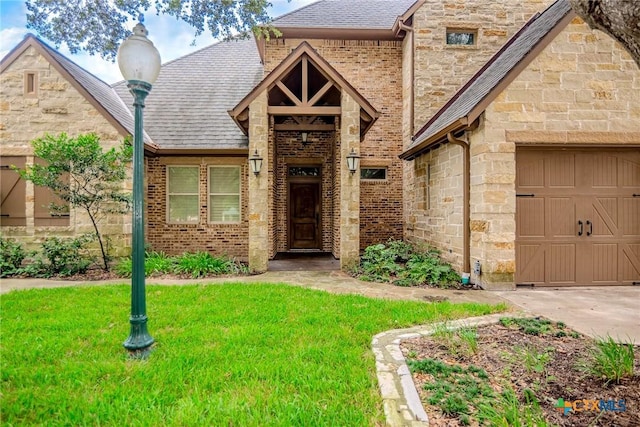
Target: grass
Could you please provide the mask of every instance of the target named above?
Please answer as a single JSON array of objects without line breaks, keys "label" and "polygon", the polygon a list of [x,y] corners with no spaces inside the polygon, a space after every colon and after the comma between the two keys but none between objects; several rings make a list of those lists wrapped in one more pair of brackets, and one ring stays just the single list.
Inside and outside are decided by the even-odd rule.
[{"label": "grass", "polygon": [[388,329],[463,317],[488,314],[505,308],[479,304],[427,303],[371,299],[353,295],[340,295],[283,285],[226,284],[214,286],[148,287],[147,294],[150,333],[158,343],[147,361],[129,359],[121,344],[129,333],[128,314],[130,293],[129,286],[83,287],[20,291],[3,295],[0,301],[2,329],[2,382],[0,408],[5,425],[45,424],[60,425],[150,425],[275,426],[378,425],[384,422],[381,398],[378,393],[374,359],[370,347],[373,335]]},{"label": "grass", "polygon": [[633,376],[635,358],[633,343],[618,343],[610,336],[596,340],[590,351],[589,357],[580,364],[579,368],[589,374],[598,378],[604,379],[607,383],[612,382],[619,383],[621,379]]}]

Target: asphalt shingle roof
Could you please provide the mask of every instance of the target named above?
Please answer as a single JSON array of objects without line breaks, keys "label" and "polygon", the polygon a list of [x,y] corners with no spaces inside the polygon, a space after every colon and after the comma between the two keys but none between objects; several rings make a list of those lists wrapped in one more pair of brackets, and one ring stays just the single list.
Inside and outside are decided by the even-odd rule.
[{"label": "asphalt shingle roof", "polygon": [[337,29],[341,28],[356,29],[391,29],[398,17],[403,15],[417,0],[321,0],[275,19],[272,24],[278,28],[330,28]]},{"label": "asphalt shingle roof", "polygon": [[[249,144],[247,138],[237,126],[228,113],[263,77],[263,69],[254,39],[240,39],[217,43],[163,65],[159,76],[145,102],[144,126],[154,143],[161,149],[229,149],[246,148]],[[114,84],[115,91],[130,105],[133,101],[124,81]]]},{"label": "asphalt shingle roof", "polygon": [[425,126],[421,132],[408,149],[414,148],[465,116],[485,98],[507,75],[540,41],[546,35],[569,13],[571,9],[568,0],[558,0],[544,11],[530,20],[521,31],[510,40],[506,48],[500,51],[488,62],[488,66],[473,77],[468,85],[462,88],[453,98],[453,102],[443,107]]}]

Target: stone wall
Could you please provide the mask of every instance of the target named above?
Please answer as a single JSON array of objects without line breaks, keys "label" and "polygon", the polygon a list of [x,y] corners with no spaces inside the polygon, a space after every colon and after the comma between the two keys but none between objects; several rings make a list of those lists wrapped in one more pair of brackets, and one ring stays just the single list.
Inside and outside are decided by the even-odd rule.
[{"label": "stone wall", "polygon": [[[360,250],[369,245],[392,238],[402,238],[402,163],[398,158],[402,148],[403,120],[403,100],[402,41],[332,40],[306,40],[360,93],[380,112],[381,116],[370,130],[360,145],[359,153],[362,157],[362,166],[386,166],[389,179],[384,183],[375,183],[362,182],[360,197]],[[298,39],[272,39],[266,43],[265,73],[269,73],[274,68],[303,41]],[[340,152],[339,139],[340,135],[337,131],[336,153]],[[338,246],[337,229],[334,233],[334,246]],[[336,159],[335,171],[340,167],[340,162],[344,159]],[[339,197],[339,193],[334,192],[334,197]]]},{"label": "stone wall", "polygon": [[[465,83],[537,12],[544,10],[553,0],[496,0],[488,2],[483,0],[426,0],[423,6],[418,9],[414,15],[415,51],[415,106],[414,123],[417,132],[452,96]],[[446,32],[447,28],[477,31],[476,44],[472,46],[446,45]]]},{"label": "stone wall", "polygon": [[[222,157],[177,156],[173,157],[148,157],[146,169],[147,208],[146,225],[147,242],[153,250],[173,255],[179,255],[185,252],[205,251],[217,255],[227,255],[243,261],[247,261],[249,240],[248,225],[248,163],[246,157]],[[208,222],[208,166],[237,165],[241,167],[241,219],[239,223],[220,224]],[[167,169],[169,165],[178,166],[199,166],[200,185],[199,190],[199,222],[195,224],[172,224],[167,222]]]},{"label": "stone wall", "polygon": [[[66,79],[33,46],[29,48],[4,70],[0,76],[0,151],[3,156],[26,156],[27,164],[32,164],[34,160],[30,141],[49,133],[55,135],[64,132],[73,137],[80,134],[95,133],[99,136],[104,147],[108,149],[121,143],[123,138],[109,121],[84,98]],[[21,227],[1,227],[1,235],[15,238],[33,247],[47,236],[71,236],[94,231],[90,220],[82,211],[71,209],[68,226],[35,226],[33,217],[34,209],[34,186],[27,182],[26,201],[27,224]],[[122,216],[118,215],[107,218],[102,224],[102,231],[110,236],[117,253],[126,253],[126,246],[130,244],[131,222],[130,215]],[[32,94],[25,94],[25,73],[35,73],[36,91]],[[130,188],[131,181],[124,183]]]},{"label": "stone wall", "polygon": [[[411,130],[417,132],[535,13],[544,9],[552,1],[548,0],[527,0],[516,2],[509,0],[499,0],[490,2],[467,0],[427,0],[414,16],[413,85],[413,112],[405,101],[405,116],[410,118],[404,126],[404,148],[411,144]],[[462,233],[462,182],[463,164],[461,147],[445,145],[415,160],[405,162],[404,173],[405,185],[404,189],[405,237],[413,242],[425,242],[441,250],[444,258],[453,264],[459,271],[462,267],[463,238]],[[446,45],[446,28],[476,31],[477,38],[474,46]],[[410,62],[405,57],[405,65]]]},{"label": "stone wall", "polygon": [[471,259],[481,261],[483,274],[474,280],[493,287],[503,284],[512,284],[515,271],[515,153],[518,146],[533,145],[557,145],[566,148],[573,146],[634,145],[640,147],[640,70],[630,57],[613,39],[601,32],[591,30],[577,17],[543,51],[497,98],[486,110],[484,122],[471,136]]}]

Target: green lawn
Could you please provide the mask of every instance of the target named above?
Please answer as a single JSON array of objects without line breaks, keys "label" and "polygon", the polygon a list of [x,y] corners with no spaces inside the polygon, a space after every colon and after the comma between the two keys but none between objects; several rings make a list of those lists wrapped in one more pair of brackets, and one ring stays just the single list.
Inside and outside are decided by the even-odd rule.
[{"label": "green lawn", "polygon": [[373,335],[385,330],[441,320],[492,313],[506,308],[477,304],[426,303],[387,301],[347,295],[338,295],[283,285],[226,284],[217,286],[147,287],[149,330],[157,343],[148,361],[129,360],[122,345],[128,334],[129,286],[67,288],[13,292],[1,296],[1,415],[3,425],[108,425],[317,426],[360,426],[383,424],[384,418],[370,345]]}]

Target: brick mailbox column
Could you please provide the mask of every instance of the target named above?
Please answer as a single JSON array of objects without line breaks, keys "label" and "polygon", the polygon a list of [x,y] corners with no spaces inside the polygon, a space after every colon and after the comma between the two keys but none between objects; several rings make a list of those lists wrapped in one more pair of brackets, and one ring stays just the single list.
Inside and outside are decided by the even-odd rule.
[{"label": "brick mailbox column", "polygon": [[343,270],[351,266],[359,261],[360,237],[360,170],[353,174],[349,171],[346,158],[353,148],[360,155],[360,105],[343,89],[341,101],[342,116],[341,121],[341,137],[339,154],[340,160],[340,265]]},{"label": "brick mailbox column", "polygon": [[268,231],[269,213],[269,184],[270,178],[269,173],[271,161],[269,157],[268,140],[269,126],[267,108],[267,91],[263,91],[249,106],[249,157],[257,151],[263,159],[262,167],[260,173],[256,176],[249,170],[248,195],[249,247],[249,267],[252,272],[267,272],[269,252],[269,235]]}]

